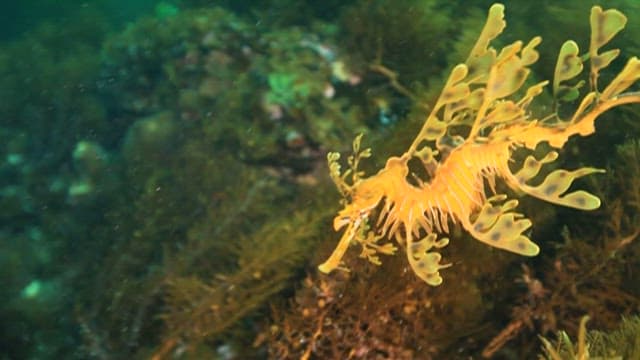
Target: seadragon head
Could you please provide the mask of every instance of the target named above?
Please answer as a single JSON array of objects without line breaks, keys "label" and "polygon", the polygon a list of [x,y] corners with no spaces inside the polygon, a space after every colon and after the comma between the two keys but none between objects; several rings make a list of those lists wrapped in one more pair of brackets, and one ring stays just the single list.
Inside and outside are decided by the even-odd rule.
[{"label": "seadragon head", "polygon": [[[381,264],[377,254],[381,253],[390,255],[396,252],[396,247],[390,243],[377,244],[386,234],[393,231],[388,229],[398,226],[383,226],[383,231],[373,231],[370,223],[374,212],[379,219],[385,218],[384,214],[394,205],[396,199],[408,185],[404,180],[408,174],[407,158],[393,157],[387,160],[386,166],[374,176],[363,178],[364,173],[358,169],[359,161],[372,155],[369,149],[360,150],[361,134],[353,141],[353,154],[347,160],[349,167],[346,171],[342,172],[339,162],[340,157],[338,153],[329,153],[327,157],[330,170],[330,175],[343,197],[343,208],[334,219],[333,225],[336,232],[346,227],[338,245],[328,260],[319,266],[320,271],[328,273],[336,269],[347,269],[340,266],[341,259],[351,243],[357,242],[361,244],[362,250],[361,256],[376,264]],[[346,181],[351,176],[351,182]]]}]

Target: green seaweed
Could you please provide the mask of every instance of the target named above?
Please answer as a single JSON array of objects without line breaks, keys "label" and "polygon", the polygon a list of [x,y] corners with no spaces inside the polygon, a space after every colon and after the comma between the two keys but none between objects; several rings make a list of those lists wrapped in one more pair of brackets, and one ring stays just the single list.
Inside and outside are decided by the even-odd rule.
[{"label": "green seaweed", "polygon": [[617,328],[610,331],[601,331],[593,330],[587,331],[586,326],[588,320],[588,316],[584,316],[581,320],[577,339],[574,343],[566,332],[562,331],[558,332],[556,340],[552,342],[546,338],[542,338],[544,354],[544,358],[550,360],[583,360],[594,359],[611,360],[636,359],[640,357],[640,317],[636,316],[628,317],[623,318],[621,322]]}]

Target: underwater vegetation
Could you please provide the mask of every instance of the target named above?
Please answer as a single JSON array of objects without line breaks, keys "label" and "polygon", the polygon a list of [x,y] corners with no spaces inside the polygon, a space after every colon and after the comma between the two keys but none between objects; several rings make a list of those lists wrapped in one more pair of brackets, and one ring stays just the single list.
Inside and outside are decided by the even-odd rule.
[{"label": "underwater vegetation", "polygon": [[590,317],[586,316],[581,319],[576,343],[572,342],[571,338],[564,331],[560,331],[557,335],[557,340],[553,343],[547,339],[542,338],[544,346],[545,358],[550,360],[579,359],[607,359],[611,360],[630,359],[635,359],[640,357],[640,319],[636,316],[629,318],[624,318],[618,328],[608,333],[597,331],[587,331],[586,326]]},{"label": "underwater vegetation", "polygon": [[[588,347],[590,356],[634,356],[604,335],[581,336],[580,318],[588,314],[590,334],[610,333],[625,340],[640,309],[638,219],[640,212],[639,106],[616,106],[635,99],[637,65],[639,22],[632,2],[605,3],[595,27],[587,21],[591,5],[581,1],[528,3],[516,0],[507,5],[508,30],[497,36],[504,26],[501,5],[495,5],[483,32],[489,2],[425,0],[293,2],[289,0],[221,1],[182,0],[157,3],[155,10],[118,28],[118,13],[99,13],[116,2],[87,2],[87,9],[56,23],[47,23],[0,47],[0,220],[0,297],[0,359],[387,359],[532,358],[552,348],[561,356],[575,356]],[[332,221],[347,228],[340,253],[322,267],[349,271],[318,272],[341,236],[330,229]],[[525,239],[528,258],[484,244],[498,232],[498,242],[520,254],[519,241]],[[441,186],[431,198],[420,193],[434,184]],[[545,41],[518,42],[539,33]],[[563,46],[565,33],[576,40]],[[337,154],[350,151],[341,164]],[[346,209],[335,215],[337,201]],[[386,256],[401,251],[409,256]]]},{"label": "underwater vegetation", "polygon": [[[102,93],[113,105],[110,110],[121,139],[119,151],[124,167],[122,175],[133,185],[122,198],[130,208],[115,207],[107,214],[110,226],[120,225],[122,237],[112,243],[103,262],[113,273],[98,275],[97,282],[105,284],[81,309],[86,339],[93,352],[129,356],[165,358],[184,351],[195,358],[211,356],[219,345],[204,342],[223,339],[225,334],[251,331],[256,309],[265,309],[266,301],[285,289],[317,239],[325,206],[313,205],[328,199],[305,196],[308,187],[322,188],[313,173],[320,163],[319,148],[345,141],[359,124],[358,111],[336,95],[333,86],[348,85],[349,74],[338,64],[339,58],[321,39],[322,33],[309,34],[297,29],[256,33],[248,23],[223,9],[184,11],[169,17],[144,19],[105,41]],[[249,352],[250,337],[235,337],[234,348]],[[100,330],[114,328],[118,324],[129,324],[126,331],[104,334]],[[157,321],[161,326],[153,337],[141,338]],[[114,280],[133,272],[125,284]],[[302,203],[310,208],[299,212]],[[271,204],[283,204],[275,209]]]},{"label": "underwater vegetation", "polygon": [[[72,35],[75,27],[59,33],[52,25],[2,50],[3,72],[3,139],[3,190],[4,218],[2,256],[3,279],[7,279],[3,312],[10,321],[2,330],[8,343],[14,338],[26,339],[22,346],[7,347],[11,357],[65,357],[75,337],[76,358],[141,358],[190,349],[233,328],[248,332],[251,326],[238,323],[287,286],[310,252],[307,248],[316,242],[323,213],[325,198],[308,198],[307,187],[322,188],[313,172],[321,166],[319,152],[325,141],[333,146],[346,141],[360,124],[359,111],[337,95],[334,86],[349,86],[349,74],[329,44],[330,35],[294,29],[257,34],[247,21],[220,9],[169,12],[137,21],[124,30],[105,36],[96,30],[87,30],[88,43],[102,44],[99,50],[77,41],[79,50],[66,54],[49,34]],[[32,70],[40,74],[30,82],[32,94],[18,91]],[[26,57],[29,49],[44,54],[27,62],[11,62],[17,56]],[[28,320],[19,332],[13,328],[22,315]],[[289,252],[280,240],[288,227]],[[310,210],[290,215],[305,204]],[[47,336],[55,328],[61,337]],[[285,86],[292,78],[298,88]],[[221,313],[210,312],[217,302]],[[63,83],[64,91],[51,91]],[[69,262],[58,264],[57,257]]]}]

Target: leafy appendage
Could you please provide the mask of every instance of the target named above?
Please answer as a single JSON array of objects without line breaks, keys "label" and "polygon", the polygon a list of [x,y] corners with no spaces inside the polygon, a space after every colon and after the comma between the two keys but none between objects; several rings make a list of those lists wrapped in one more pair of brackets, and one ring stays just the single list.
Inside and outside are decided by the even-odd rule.
[{"label": "leafy appendage", "polygon": [[489,48],[489,43],[501,34],[506,26],[506,22],[504,19],[504,5],[500,4],[493,4],[490,8],[487,20],[484,27],[479,36],[474,48],[472,49],[466,62],[468,64],[472,64],[474,59],[481,58],[486,55]]},{"label": "leafy appendage", "polygon": [[554,72],[553,93],[555,99],[568,102],[577,99],[579,95],[579,90],[582,86],[584,82],[579,82],[574,85],[563,85],[562,83],[575,77],[581,73],[583,69],[583,62],[579,55],[579,49],[577,44],[574,41],[570,40],[564,43],[560,50]]},{"label": "leafy appendage", "polygon": [[528,156],[525,160],[521,169],[514,174],[508,176],[507,180],[512,188],[518,189],[534,197],[556,204],[583,210],[592,210],[600,207],[600,200],[594,195],[582,190],[564,194],[576,179],[588,175],[595,173],[602,173],[604,170],[589,167],[585,167],[572,171],[561,169],[556,170],[547,175],[540,185],[533,186],[526,183],[539,174],[543,164],[553,162],[559,155],[554,151],[552,151],[539,160],[532,156]]},{"label": "leafy appendage", "polygon": [[626,26],[627,19],[622,13],[615,9],[611,9],[604,11],[598,6],[593,6],[590,17],[591,33],[589,53],[591,66],[590,79],[592,91],[597,91],[597,86],[598,74],[600,70],[608,66],[620,53],[620,49],[613,49],[600,54],[598,53],[599,49],[607,43],[620,31]]},{"label": "leafy appendage", "polygon": [[355,240],[361,244],[362,248],[360,256],[361,258],[365,258],[372,263],[376,265],[382,265],[378,254],[390,255],[394,255],[398,248],[391,243],[378,244],[378,242],[384,238],[384,236],[377,235],[372,231],[368,231],[368,227],[362,227],[362,231]]},{"label": "leafy appendage", "polygon": [[619,95],[640,79],[640,60],[636,57],[631,57],[623,69],[611,82],[600,95],[600,100],[609,100]]},{"label": "leafy appendage", "polygon": [[464,224],[466,229],[478,240],[491,246],[503,249],[526,256],[538,255],[539,247],[523,234],[532,224],[530,220],[517,213],[511,212],[518,206],[518,201],[513,199],[508,201],[506,195],[501,194],[493,196],[487,200],[479,212],[475,220],[469,224]]},{"label": "leafy appendage", "polygon": [[[363,150],[360,149],[361,141],[363,134],[359,134],[354,140],[352,146],[353,154],[349,156],[347,160],[349,167],[344,173],[341,173],[341,166],[339,162],[340,158],[340,154],[336,152],[329,152],[327,155],[327,159],[330,176],[336,186],[343,197],[348,197],[352,192],[353,187],[364,177],[364,172],[357,169],[361,159],[369,158],[371,155],[371,149],[367,148]],[[346,179],[351,175],[351,184],[350,186]]]},{"label": "leafy appendage", "polygon": [[[485,129],[501,124],[521,121],[525,116],[524,110],[533,98],[540,93],[546,82],[534,85],[521,102],[498,102],[520,89],[529,73],[527,66],[537,61],[539,55],[535,48],[541,41],[541,37],[535,37],[523,47],[523,42],[517,41],[503,48],[499,53],[489,45],[503,30],[506,25],[504,18],[504,5],[495,4],[490,8],[487,21],[479,37],[466,62],[454,67],[441,93],[425,123],[407,152],[411,156],[421,159],[428,172],[433,168],[432,158],[440,153],[445,155],[464,142],[465,138],[449,135],[449,128],[453,126],[464,126],[472,128],[467,138],[473,138]],[[435,143],[437,151],[424,143]]]},{"label": "leafy appendage", "polygon": [[437,239],[437,234],[432,233],[418,241],[413,242],[410,235],[407,241],[407,258],[412,268],[417,276],[430,285],[435,286],[440,285],[443,280],[438,271],[451,265],[449,264],[439,264],[442,257],[439,253],[430,251],[433,248],[442,248],[449,244],[449,238]]}]

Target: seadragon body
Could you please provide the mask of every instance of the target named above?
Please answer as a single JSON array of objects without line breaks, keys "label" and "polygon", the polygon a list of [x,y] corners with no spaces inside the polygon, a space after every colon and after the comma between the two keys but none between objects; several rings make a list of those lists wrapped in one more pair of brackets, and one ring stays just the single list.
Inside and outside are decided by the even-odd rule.
[{"label": "seadragon body", "polygon": [[[360,136],[354,142],[354,154],[349,160],[351,169],[341,175],[338,153],[329,153],[328,158],[332,177],[345,199],[345,206],[334,219],[334,230],[346,229],[335,251],[319,268],[324,274],[341,267],[341,259],[351,243],[357,242],[362,245],[362,256],[375,263],[379,263],[378,253],[393,254],[397,248],[390,243],[378,244],[381,239],[392,238],[405,247],[408,261],[415,273],[429,285],[439,285],[442,281],[439,271],[448,265],[440,263],[442,257],[436,250],[447,245],[449,240],[438,235],[449,233],[449,223],[458,223],[476,239],[492,246],[527,256],[537,255],[540,249],[524,234],[532,225],[531,221],[515,211],[518,201],[496,193],[495,182],[500,179],[512,189],[555,204],[586,210],[598,208],[601,202],[597,197],[583,190],[567,192],[574,179],[603,170],[587,167],[571,171],[562,169],[552,171],[538,184],[532,185],[544,164],[554,161],[559,155],[553,150],[538,158],[530,154],[517,171],[513,170],[513,152],[520,147],[534,151],[539,143],[547,142],[552,148],[561,149],[572,135],[588,136],[595,131],[594,122],[599,115],[614,107],[631,103],[640,103],[640,92],[624,92],[640,78],[640,59],[630,58],[622,71],[601,91],[597,91],[598,72],[609,64],[620,52],[616,49],[599,54],[598,50],[626,25],[626,18],[618,11],[593,7],[591,14],[592,34],[588,56],[590,63],[589,83],[591,89],[582,99],[570,119],[560,119],[555,113],[540,119],[534,118],[528,108],[534,98],[542,92],[549,81],[537,83],[521,91],[530,71],[529,66],[537,61],[539,55],[535,49],[542,39],[535,37],[527,44],[517,41],[498,51],[489,46],[490,41],[499,35],[506,25],[503,6],[497,3],[491,7],[487,21],[467,61],[453,69],[437,102],[414,141],[404,155],[388,158],[384,168],[374,175],[366,178],[357,169],[358,161],[370,155],[369,150],[360,151]],[[575,99],[580,84],[565,85],[582,72],[584,59],[578,56],[579,50],[574,41],[567,41],[561,48],[552,84],[554,96]],[[411,172],[409,163],[415,158],[429,176],[425,181]],[[353,177],[351,185],[345,180],[349,174]]]}]

